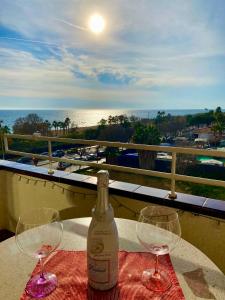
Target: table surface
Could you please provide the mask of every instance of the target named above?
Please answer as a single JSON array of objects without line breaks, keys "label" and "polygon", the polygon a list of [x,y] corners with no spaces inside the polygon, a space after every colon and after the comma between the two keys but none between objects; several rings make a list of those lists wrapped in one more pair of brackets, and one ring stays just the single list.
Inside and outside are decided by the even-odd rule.
[{"label": "table surface", "polygon": [[[198,299],[208,299],[206,298],[200,298],[194,295],[192,291],[189,287],[184,278],[183,273],[193,271],[200,268],[202,269],[210,291],[215,297],[210,299],[225,300],[225,276],[211,260],[199,250],[185,240],[181,239],[181,240],[176,248],[171,254],[171,259],[184,294],[187,300]],[[20,252],[16,245],[14,237],[0,243],[0,300],[18,300],[22,293],[32,271],[36,263],[36,261]],[[91,218],[80,218],[63,221],[64,225],[63,241],[60,248],[67,250],[86,250],[86,238],[88,228]],[[144,251],[137,239],[135,231],[136,221],[121,219],[116,219],[119,235],[120,250],[135,251]]]}]

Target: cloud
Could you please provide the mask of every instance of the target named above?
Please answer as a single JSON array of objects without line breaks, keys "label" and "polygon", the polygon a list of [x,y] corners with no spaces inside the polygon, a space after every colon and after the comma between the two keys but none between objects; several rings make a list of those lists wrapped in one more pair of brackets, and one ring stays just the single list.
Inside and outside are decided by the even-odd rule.
[{"label": "cloud", "polygon": [[137,83],[138,86],[143,87],[148,87],[150,88],[154,86],[163,87],[192,87],[205,86],[214,85],[217,81],[212,78],[201,78],[192,76],[188,77],[165,77],[161,76],[160,78],[144,78],[140,79]]},{"label": "cloud", "polygon": [[2,79],[0,83],[0,97],[30,98],[57,99],[78,99],[98,101],[108,100],[113,101],[117,99],[123,100],[129,97],[130,101],[135,101],[139,97],[143,97],[143,99],[150,95],[155,94],[148,91],[138,91],[134,88],[124,89],[119,90],[114,87],[105,89],[99,88],[99,84],[96,80],[98,76],[91,76],[94,74],[84,64],[82,70],[90,77],[89,82],[85,82],[85,84],[82,88],[82,80],[78,76],[74,76],[73,69],[77,66],[82,66],[83,62],[87,59],[84,55],[73,60],[74,64],[70,65],[71,59],[71,54],[66,55],[64,51],[64,57],[60,60],[53,58],[43,61],[32,56],[31,54],[24,51],[1,49],[0,54],[4,56],[11,63],[0,69],[0,76]]},{"label": "cloud", "polygon": [[[225,79],[223,75],[225,64],[223,58],[216,62],[219,56],[225,57],[224,32],[220,26],[225,23],[224,13],[220,7],[213,7],[208,0],[189,1],[181,0],[168,1],[164,0],[142,0],[138,2],[129,0],[99,1],[89,0],[85,1],[35,0],[30,1],[18,0],[13,1],[1,0],[0,18],[1,22],[0,28],[8,29],[0,33],[0,97],[19,97],[23,98],[62,99],[83,99],[84,103],[88,100],[103,103],[104,98],[120,104],[121,100],[129,106],[129,101],[145,104],[148,108],[150,98],[158,99],[162,90],[168,87],[172,89],[182,88],[185,94],[187,89],[206,88],[223,84]],[[106,30],[102,35],[96,36],[85,30],[89,16],[97,11],[106,18]],[[13,33],[12,37],[8,36],[10,29]],[[217,17],[213,18],[213,12]]]},{"label": "cloud", "polygon": [[[215,50],[224,40],[218,29],[211,28],[208,24],[209,18],[200,5],[198,6],[199,1],[174,0],[172,1],[140,0],[138,4],[134,1],[125,0],[121,1],[117,0],[113,1],[67,1],[53,0],[55,1],[33,0],[31,3],[24,0],[17,0],[13,1],[1,0],[1,7],[0,18],[2,24],[18,32],[25,37],[35,40],[43,40],[44,42],[53,43],[70,47],[91,48],[94,53],[102,50],[100,49],[111,49],[110,55],[121,53],[131,53],[135,55],[138,53],[149,56],[162,57],[176,55],[180,54],[181,50],[185,54],[202,51],[206,49],[210,49]],[[102,37],[97,37],[90,33],[79,29],[87,27],[88,19],[95,11],[99,11],[106,18],[106,31]],[[220,12],[217,8],[217,16],[220,16]]]}]

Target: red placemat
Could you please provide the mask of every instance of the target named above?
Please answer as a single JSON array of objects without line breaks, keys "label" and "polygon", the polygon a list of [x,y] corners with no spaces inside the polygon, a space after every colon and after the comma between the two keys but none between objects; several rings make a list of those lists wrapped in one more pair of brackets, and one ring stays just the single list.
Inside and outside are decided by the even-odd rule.
[{"label": "red placemat", "polygon": [[[172,283],[172,287],[164,294],[154,293],[143,286],[140,280],[141,275],[144,269],[154,267],[154,257],[151,253],[119,251],[119,280],[117,286],[110,290],[105,292],[95,290],[87,286],[86,251],[72,251],[58,250],[45,264],[45,271],[51,272],[57,275],[59,284],[55,291],[44,299],[49,300],[126,300],[147,300],[151,299],[156,300],[185,300],[183,293],[178,281],[170,259],[170,255],[164,255],[159,257],[160,268],[165,268],[170,275]],[[30,300],[31,298],[24,292],[20,299],[21,300]],[[36,274],[40,271],[40,267],[38,263],[32,274],[32,276]]]}]

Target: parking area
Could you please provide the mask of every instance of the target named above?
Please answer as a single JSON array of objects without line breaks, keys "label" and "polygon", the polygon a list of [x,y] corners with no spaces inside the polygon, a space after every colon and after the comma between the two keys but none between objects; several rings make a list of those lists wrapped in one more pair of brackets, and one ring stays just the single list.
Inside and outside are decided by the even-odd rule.
[{"label": "parking area", "polygon": [[[100,148],[95,146],[94,146],[89,147],[73,148],[65,150],[59,149],[53,151],[52,153],[52,157],[55,157],[69,159],[78,161],[99,163],[100,164],[105,162],[105,149],[104,147]],[[61,170],[66,171],[71,173],[74,172],[78,171],[78,170],[87,168],[89,166],[84,166],[76,165],[66,162],[52,162],[52,169],[57,170]],[[44,160],[33,159],[29,157],[21,157],[16,160],[17,162],[26,164],[39,166],[44,167],[48,169],[50,168],[50,164],[48,159]],[[43,155],[48,156],[48,152],[43,152],[38,154]]]},{"label": "parking area", "polygon": [[[57,170],[63,170],[71,173],[74,172],[78,171],[78,170],[87,168],[89,166],[83,166],[75,165],[67,163],[64,163],[52,162],[52,169]],[[50,165],[48,160],[44,161],[42,161],[38,162],[38,166],[40,166],[44,167],[48,169],[50,168]],[[74,158],[74,157],[70,155],[66,155],[61,158],[80,160],[84,161],[88,161],[86,160],[84,160],[77,157]],[[105,162],[105,158],[100,158],[102,159],[94,160],[90,160],[93,162],[98,163],[100,164]]]}]

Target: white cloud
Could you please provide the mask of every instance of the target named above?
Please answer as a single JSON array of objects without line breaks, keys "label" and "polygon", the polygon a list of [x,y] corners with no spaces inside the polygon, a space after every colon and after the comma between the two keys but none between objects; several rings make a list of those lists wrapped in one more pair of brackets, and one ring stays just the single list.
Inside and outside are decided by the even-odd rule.
[{"label": "white cloud", "polygon": [[[100,88],[89,68],[82,63],[88,59],[84,56],[78,57],[78,59],[72,59],[71,54],[64,54],[62,61],[57,60],[52,58],[43,62],[42,60],[36,59],[30,54],[23,51],[13,51],[5,49],[0,51],[0,55],[3,54],[11,63],[0,69],[0,78],[3,78],[0,82],[0,96],[33,98],[56,99],[64,99],[69,98],[100,101],[107,100],[126,99],[128,96],[131,101],[135,101],[139,96],[144,98],[155,93],[148,91],[138,91],[133,87],[119,89],[110,87],[106,89]],[[91,77],[90,82],[86,82],[86,86],[82,87],[81,79],[75,78],[72,71],[74,66],[81,66],[80,68],[86,75]]]},{"label": "white cloud", "polygon": [[[141,0],[137,1],[123,0],[106,1],[102,0],[73,1],[53,0],[17,0],[13,1],[1,0],[0,20],[2,25],[21,34],[21,39],[35,41],[35,43],[28,43],[11,40],[4,40],[4,46],[0,47],[0,96],[34,98],[69,98],[101,101],[108,99],[115,101],[145,101],[147,107],[150,97],[157,97],[159,92],[153,92],[155,87],[207,87],[223,82],[222,70],[211,70],[207,59],[219,55],[225,55],[224,39],[220,29],[209,25],[209,17],[205,11],[198,9],[196,1],[175,0],[171,1],[161,0]],[[97,37],[81,28],[87,27],[88,16],[97,11],[106,18],[106,32],[101,36]],[[124,81],[123,85],[117,87],[99,81],[100,74],[110,74],[118,80]],[[38,57],[34,52],[49,51],[47,57]],[[10,45],[15,46],[20,45],[20,50],[10,49]]]},{"label": "white cloud", "polygon": [[[161,0],[148,0],[132,1],[128,0],[100,1],[86,0],[88,1],[36,0],[29,1],[23,0],[18,0],[12,1],[2,0],[0,15],[1,23],[6,26],[21,33],[26,37],[32,39],[55,43],[59,45],[72,46],[80,48],[86,47],[97,53],[101,52],[106,49],[111,49],[110,53],[113,57],[113,51],[120,54],[124,52],[145,54],[145,56],[162,57],[176,55],[183,53],[188,54],[205,50],[206,49],[217,50],[223,40],[217,31],[212,29],[208,24],[207,15],[197,7],[197,1],[175,0],[171,1]],[[88,32],[84,32],[74,27],[59,21],[61,20],[82,28],[87,26],[87,22],[90,15],[98,10],[106,19],[106,32],[101,36],[96,36]]]},{"label": "white cloud", "polygon": [[214,79],[210,78],[202,78],[190,76],[191,77],[165,77],[161,76],[160,78],[143,78],[138,81],[137,84],[138,85],[142,87],[147,87],[151,88],[153,86],[158,86],[169,87],[167,86],[174,87],[190,87],[207,86],[212,85],[216,83]]}]

